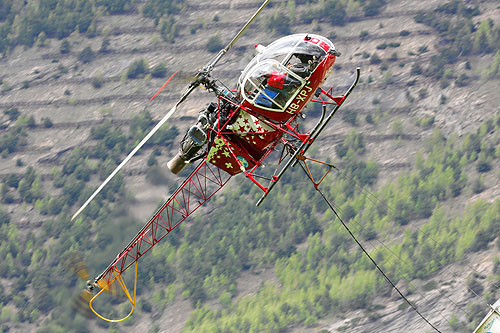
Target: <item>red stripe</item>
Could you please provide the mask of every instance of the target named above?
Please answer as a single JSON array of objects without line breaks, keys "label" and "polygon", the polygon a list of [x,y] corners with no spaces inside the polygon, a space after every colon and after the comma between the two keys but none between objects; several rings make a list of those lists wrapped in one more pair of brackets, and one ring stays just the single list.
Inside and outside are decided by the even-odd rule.
[{"label": "red stripe", "polygon": [[176,71],[163,85],[155,94],[149,101],[150,102],[158,95],[171,80],[177,73]]}]

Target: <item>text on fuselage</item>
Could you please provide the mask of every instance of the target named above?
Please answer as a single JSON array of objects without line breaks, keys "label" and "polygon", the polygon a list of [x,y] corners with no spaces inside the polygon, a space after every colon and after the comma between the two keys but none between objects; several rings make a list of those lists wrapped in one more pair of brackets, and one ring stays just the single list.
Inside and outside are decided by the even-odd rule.
[{"label": "text on fuselage", "polygon": [[288,108],[287,107],[286,112],[292,114],[296,113],[299,109],[301,104],[303,105],[304,104],[300,102],[305,102],[307,99],[309,94],[313,89],[307,85],[303,87],[303,88],[295,98]]}]

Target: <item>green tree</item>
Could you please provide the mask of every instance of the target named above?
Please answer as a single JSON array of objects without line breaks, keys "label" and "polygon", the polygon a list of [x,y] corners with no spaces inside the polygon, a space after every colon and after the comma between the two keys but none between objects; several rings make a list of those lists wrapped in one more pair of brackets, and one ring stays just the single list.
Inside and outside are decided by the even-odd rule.
[{"label": "green tree", "polygon": [[61,44],[60,49],[60,53],[62,54],[66,54],[70,53],[71,49],[71,47],[70,42],[66,39],[64,39]]},{"label": "green tree", "polygon": [[88,46],[81,51],[78,57],[79,60],[84,63],[88,63],[92,61],[93,60],[95,56],[93,50]]},{"label": "green tree", "polygon": [[212,53],[214,53],[220,51],[224,46],[219,34],[216,34],[208,39],[207,44],[207,50]]},{"label": "green tree", "polygon": [[1,226],[5,224],[9,224],[10,222],[10,215],[6,212],[0,207],[0,226]]},{"label": "green tree", "polygon": [[140,76],[144,75],[149,72],[149,66],[146,60],[144,59],[138,59],[134,61],[128,67],[126,73],[126,77],[130,79],[134,79]]},{"label": "green tree", "polygon": [[476,33],[473,46],[473,50],[477,53],[489,53],[493,51],[491,43],[492,35],[489,22],[487,20],[483,20],[480,24],[479,28]]},{"label": "green tree", "polygon": [[13,107],[14,108],[10,108],[4,111],[4,114],[8,116],[10,121],[16,121],[18,118],[20,114],[20,112],[17,108]]},{"label": "green tree", "polygon": [[154,66],[151,72],[152,77],[158,78],[162,78],[166,76],[167,71],[165,62],[162,62]]}]

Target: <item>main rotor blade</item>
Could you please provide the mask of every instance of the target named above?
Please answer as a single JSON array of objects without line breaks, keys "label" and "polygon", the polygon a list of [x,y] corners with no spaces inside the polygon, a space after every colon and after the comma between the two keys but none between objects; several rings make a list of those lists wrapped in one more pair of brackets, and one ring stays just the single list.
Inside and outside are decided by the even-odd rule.
[{"label": "main rotor blade", "polygon": [[[226,47],[219,52],[196,76],[196,79],[189,85],[187,90],[175,105],[165,116],[131,152],[122,162],[99,187],[82,206],[72,217],[71,221],[75,219],[86,207],[102,189],[135,154],[151,137],[170,117],[176,110],[177,106],[181,104],[193,90],[203,82],[203,78],[206,78],[206,74],[212,71],[214,67],[217,63],[227,52],[231,48],[271,0],[265,0],[263,4],[259,8],[229,43]],[[155,94],[151,100],[157,95]],[[169,79],[166,83],[168,83]],[[163,87],[159,90],[163,89]]]},{"label": "main rotor blade", "polygon": [[236,42],[260,13],[267,5],[270,1],[271,0],[265,0],[264,2],[259,8],[247,22],[235,36],[224,49],[223,49],[205,66],[204,70],[210,72],[214,67],[217,63],[227,52]]},{"label": "main rotor blade", "polygon": [[136,153],[158,130],[175,112],[177,108],[197,86],[190,86],[189,88],[181,97],[177,102],[163,118],[143,139],[129,154],[121,163],[108,177],[71,218],[72,222],[87,206],[104,187],[120,170]]}]

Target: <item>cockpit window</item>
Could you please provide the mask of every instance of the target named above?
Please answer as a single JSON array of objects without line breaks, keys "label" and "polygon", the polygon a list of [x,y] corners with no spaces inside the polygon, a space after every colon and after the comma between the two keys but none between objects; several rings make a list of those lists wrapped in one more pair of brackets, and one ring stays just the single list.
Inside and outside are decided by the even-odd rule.
[{"label": "cockpit window", "polygon": [[266,60],[256,65],[248,74],[244,81],[242,94],[250,103],[257,106],[265,109],[278,110],[284,109],[288,103],[306,82],[298,75],[274,60]]},{"label": "cockpit window", "polygon": [[334,47],[332,43],[324,38],[316,35],[297,34],[280,38],[265,48],[263,52],[252,59],[240,76],[239,85],[242,96],[252,104],[262,108],[277,111],[284,110],[299,91],[327,53],[328,49]]},{"label": "cockpit window", "polygon": [[306,35],[292,35],[280,39],[270,44],[260,56],[260,60],[270,59],[274,59],[283,64],[286,65],[287,63],[293,55],[302,56],[306,62],[315,58],[320,61],[326,54],[326,51],[317,45],[305,40]]}]

